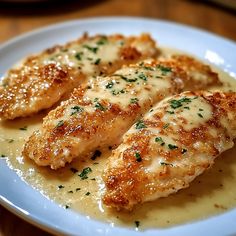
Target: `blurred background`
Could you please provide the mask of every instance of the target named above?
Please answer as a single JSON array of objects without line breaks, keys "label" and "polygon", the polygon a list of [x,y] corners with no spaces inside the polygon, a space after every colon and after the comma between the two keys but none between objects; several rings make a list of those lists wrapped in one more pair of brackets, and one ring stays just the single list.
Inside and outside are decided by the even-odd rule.
[{"label": "blurred background", "polygon": [[148,17],[164,19],[186,24],[204,29],[229,38],[236,41],[236,0],[150,0],[0,0],[0,43],[24,32],[43,26],[63,21],[84,18],[86,17],[120,15]]},{"label": "blurred background", "polygon": [[[0,0],[0,44],[18,35],[43,26],[70,20],[101,16],[128,16],[145,17],[168,20],[204,29],[230,39],[236,41],[236,0],[155,0]],[[50,235],[45,232],[40,230],[15,216],[5,209],[0,206],[0,236],[9,236],[32,235],[36,236],[43,235]]]}]

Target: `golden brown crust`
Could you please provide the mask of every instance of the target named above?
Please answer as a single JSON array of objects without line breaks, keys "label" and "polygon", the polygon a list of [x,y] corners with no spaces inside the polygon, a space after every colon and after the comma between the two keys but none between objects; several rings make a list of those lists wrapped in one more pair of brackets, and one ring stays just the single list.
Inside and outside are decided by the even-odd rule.
[{"label": "golden brown crust", "polygon": [[[233,146],[233,140],[236,136],[236,93],[229,93],[185,92],[162,102],[155,107],[152,115],[146,115],[143,120],[145,128],[135,131],[135,126],[125,135],[123,143],[116,149],[108,160],[108,164],[103,176],[104,181],[106,185],[106,191],[103,200],[106,205],[120,209],[126,209],[131,210],[136,204],[166,196],[188,186],[191,181],[214,163],[214,159],[221,153],[229,148]],[[198,105],[203,115],[196,114],[198,120],[193,127],[189,129],[187,125],[194,121],[187,120],[183,106],[171,110],[170,101],[179,100],[182,98],[190,98],[192,101],[188,103],[189,111],[191,113],[194,107]],[[165,116],[168,115],[169,126],[165,127]],[[212,109],[208,115],[206,110],[203,114],[205,108]],[[204,120],[204,114],[208,117]],[[168,114],[171,112],[175,112],[175,114]],[[192,100],[196,97],[196,101]]]},{"label": "golden brown crust", "polygon": [[[70,42],[63,46],[54,46],[35,56],[31,56],[26,59],[21,66],[15,69],[11,69],[7,74],[3,82],[4,88],[0,90],[0,117],[4,119],[13,119],[17,117],[26,116],[33,114],[43,109],[50,107],[58,101],[65,93],[69,93],[73,88],[85,81],[88,76],[95,76],[101,74],[110,74],[125,64],[133,63],[146,58],[157,56],[157,51],[154,40],[148,35],[142,35],[138,37],[125,37],[121,35],[113,35],[109,36],[99,35],[90,38],[86,33],[84,36],[76,41]],[[114,47],[118,48],[118,54],[116,58],[109,61],[103,61],[103,58],[96,57],[97,51],[102,50],[108,46],[105,44],[114,44]],[[85,63],[90,63],[91,71],[87,72],[83,70],[83,65],[81,60],[92,60]],[[81,54],[82,49],[88,51],[94,58],[89,58],[81,59]],[[79,47],[79,56],[74,53],[76,47]],[[140,44],[145,44],[145,47],[140,49]],[[77,55],[78,63],[74,62]],[[96,47],[88,46],[96,44]]]}]

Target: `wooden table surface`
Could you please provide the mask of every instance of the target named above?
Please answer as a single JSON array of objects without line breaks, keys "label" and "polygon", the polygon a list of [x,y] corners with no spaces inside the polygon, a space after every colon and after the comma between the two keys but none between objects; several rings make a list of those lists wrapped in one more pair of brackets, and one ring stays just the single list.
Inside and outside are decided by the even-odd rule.
[{"label": "wooden table surface", "polygon": [[[55,0],[48,3],[20,4],[8,4],[0,1],[0,44],[13,37],[36,28],[50,24],[64,21],[97,16],[133,16],[150,17],[158,19],[164,19],[186,24],[207,30],[236,41],[236,11],[234,10],[211,4],[206,1],[169,0],[88,0],[84,1],[78,0],[71,0],[61,1]],[[36,236],[49,234],[27,223],[0,206],[0,236],[9,236],[32,235]]]}]

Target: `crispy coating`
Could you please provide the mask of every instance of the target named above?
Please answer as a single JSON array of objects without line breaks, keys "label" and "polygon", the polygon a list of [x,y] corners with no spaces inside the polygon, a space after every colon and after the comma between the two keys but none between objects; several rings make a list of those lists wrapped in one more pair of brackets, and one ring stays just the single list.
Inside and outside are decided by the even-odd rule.
[{"label": "crispy coating", "polygon": [[119,210],[122,209],[132,210],[135,205],[167,196],[189,186],[189,183],[199,175],[212,166],[216,157],[226,150],[233,147],[233,140],[236,136],[236,93],[210,92],[185,92],[164,100],[147,113],[142,120],[142,128],[138,127],[136,122],[124,136],[122,144],[114,151],[108,160],[107,167],[104,172],[103,177],[106,188],[106,192],[103,198],[104,203],[108,206],[113,207]]},{"label": "crispy coating", "polygon": [[[185,84],[189,84],[190,78],[194,86],[195,80],[189,77],[177,64],[172,61],[160,62],[152,60],[148,62],[144,62],[124,67],[108,77],[98,77],[97,80],[93,80],[88,87],[75,89],[70,99],[64,102],[54,110],[49,113],[44,119],[42,129],[34,133],[27,142],[24,148],[23,155],[32,159],[39,165],[45,166],[49,165],[53,170],[64,166],[67,162],[71,162],[74,158],[78,158],[82,155],[86,154],[100,146],[109,145],[115,142],[119,143],[121,137],[139,117],[149,109],[152,105],[166,97],[180,92],[185,88]],[[203,85],[205,88],[206,84],[204,81]]]},{"label": "crispy coating", "polygon": [[103,74],[107,75],[113,72],[125,64],[134,63],[142,59],[157,56],[157,51],[154,40],[148,34],[144,34],[137,37],[127,37],[120,35],[110,35],[112,36],[98,35],[90,38],[86,33],[84,36],[76,41],[70,42],[63,46],[58,46],[48,49],[37,55],[26,58],[21,65],[9,70],[0,87],[0,117],[3,119],[13,119],[17,117],[23,117],[31,115],[39,111],[50,107],[62,98],[66,94],[71,92],[73,88],[84,82],[90,77]]}]

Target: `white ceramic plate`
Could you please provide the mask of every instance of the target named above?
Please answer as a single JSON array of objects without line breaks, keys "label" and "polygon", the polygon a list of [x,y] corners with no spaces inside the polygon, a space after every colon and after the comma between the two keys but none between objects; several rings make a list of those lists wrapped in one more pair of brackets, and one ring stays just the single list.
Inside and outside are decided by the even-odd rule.
[{"label": "white ceramic plate", "polygon": [[[68,22],[47,27],[24,35],[16,38],[6,43],[0,47],[0,75],[3,75],[15,62],[28,55],[42,50],[53,45],[75,39],[82,35],[86,31],[91,34],[102,33],[108,34],[115,33],[121,33],[127,35],[148,32],[157,40],[161,46],[166,46],[179,49],[215,64],[235,77],[236,73],[236,44],[230,41],[202,31],[181,25],[168,22],[148,19],[123,17],[121,18],[97,18]],[[21,180],[15,172],[8,167],[3,159],[0,159],[0,203],[8,209],[31,223],[51,232],[64,234],[89,236],[96,235],[126,235],[133,236],[140,235],[151,236],[157,235],[161,236],[166,235],[236,235],[236,209],[227,212],[204,220],[164,229],[149,229],[141,232],[130,229],[118,227],[113,227],[108,224],[96,221],[72,211],[63,209],[53,202],[47,199],[34,189]]]}]

